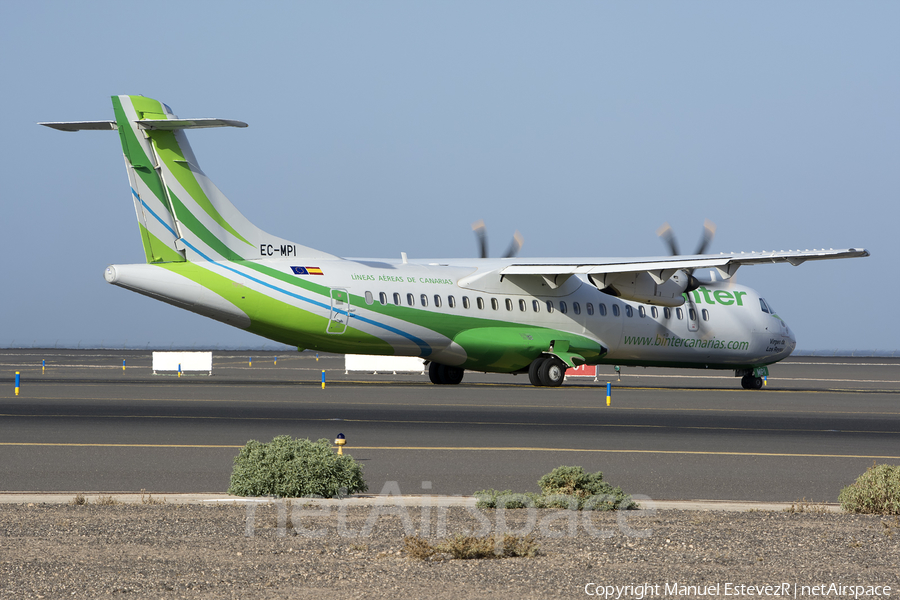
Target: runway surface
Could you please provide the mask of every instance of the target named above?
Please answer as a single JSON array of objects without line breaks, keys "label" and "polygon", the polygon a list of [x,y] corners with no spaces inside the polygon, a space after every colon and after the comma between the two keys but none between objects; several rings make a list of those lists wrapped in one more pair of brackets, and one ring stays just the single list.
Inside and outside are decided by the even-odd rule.
[{"label": "runway surface", "polygon": [[[537,479],[558,465],[580,465],[632,493],[659,499],[688,499],[835,502],[840,491],[874,462],[900,464],[900,358],[795,358],[771,367],[768,386],[762,391],[745,391],[730,372],[624,368],[619,382],[610,367],[602,367],[599,381],[571,380],[559,389],[530,387],[526,378],[467,373],[461,386],[432,386],[423,374],[344,374],[342,357],[297,353],[282,355],[250,353],[214,352],[214,375],[152,375],[149,351],[0,350],[0,491],[221,492],[227,489],[233,459],[247,439],[267,441],[278,435],[331,439],[343,432],[349,441],[345,451],[363,463],[370,492],[381,492],[393,480],[402,494],[468,494],[486,487],[538,492]],[[20,396],[13,393],[13,372],[22,373]],[[606,381],[613,381],[612,406],[606,407]],[[326,389],[320,387],[322,369],[326,371]]]}]

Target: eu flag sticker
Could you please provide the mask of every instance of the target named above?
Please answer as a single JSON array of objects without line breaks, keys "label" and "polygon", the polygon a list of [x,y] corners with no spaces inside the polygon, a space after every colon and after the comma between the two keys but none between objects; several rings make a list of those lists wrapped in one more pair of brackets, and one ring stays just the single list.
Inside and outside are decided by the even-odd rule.
[{"label": "eu flag sticker", "polygon": [[291,266],[292,271],[296,275],[325,275],[321,268],[317,267],[313,267]]}]

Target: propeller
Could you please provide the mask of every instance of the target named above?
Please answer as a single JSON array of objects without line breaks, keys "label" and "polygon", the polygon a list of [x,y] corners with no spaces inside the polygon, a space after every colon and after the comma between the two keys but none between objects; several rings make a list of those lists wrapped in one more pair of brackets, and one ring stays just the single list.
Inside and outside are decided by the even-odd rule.
[{"label": "propeller", "polygon": [[[480,219],[472,224],[472,229],[476,236],[478,242],[480,254],[480,258],[488,258],[488,250],[486,229],[484,219]],[[524,239],[519,231],[515,231],[513,238],[503,258],[511,258],[517,255],[522,248]]]},{"label": "propeller", "polygon": [[[672,256],[677,256],[681,255],[672,227],[668,223],[664,223],[657,231],[657,234],[668,247]],[[714,223],[706,218],[700,240],[694,255],[704,254],[714,238],[716,227]],[[690,292],[698,288],[702,283],[693,276],[694,268],[686,268],[682,270],[685,271],[688,277],[688,284],[685,291]]]},{"label": "propeller", "polygon": [[[657,231],[657,234],[669,248],[671,255],[676,256],[680,255],[676,239],[672,228],[668,223],[664,223]],[[714,223],[707,219],[704,222],[704,226],[700,241],[694,254],[704,254],[715,236],[716,227]]]},{"label": "propeller", "polygon": [[[690,322],[690,311],[693,311],[698,328],[701,322],[700,313],[694,303],[691,292],[699,288],[703,283],[693,276],[694,268],[684,268],[683,271],[687,274],[688,282],[685,292],[688,313],[685,315]],[[700,255],[705,253],[710,245],[715,235],[716,227],[714,223],[707,219],[704,222],[702,234],[694,255]],[[664,223],[657,231],[657,235],[663,240],[673,256],[681,255],[672,227],[668,223]],[[667,324],[671,318],[672,311],[668,310]]]}]

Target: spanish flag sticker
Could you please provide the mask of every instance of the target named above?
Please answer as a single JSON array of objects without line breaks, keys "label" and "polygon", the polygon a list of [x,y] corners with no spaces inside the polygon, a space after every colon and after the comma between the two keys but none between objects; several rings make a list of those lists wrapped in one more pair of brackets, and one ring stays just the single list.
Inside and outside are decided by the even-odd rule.
[{"label": "spanish flag sticker", "polygon": [[323,271],[318,267],[291,266],[292,272],[296,275],[324,275]]}]

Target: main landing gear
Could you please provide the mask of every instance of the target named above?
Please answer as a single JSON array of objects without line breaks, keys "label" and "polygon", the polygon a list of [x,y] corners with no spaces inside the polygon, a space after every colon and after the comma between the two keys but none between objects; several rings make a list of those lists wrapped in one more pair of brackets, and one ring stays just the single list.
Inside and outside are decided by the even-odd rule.
[{"label": "main landing gear", "polygon": [[558,358],[541,356],[534,360],[530,365],[528,371],[529,380],[532,385],[539,386],[557,387],[561,385],[564,379],[567,368],[564,362]]},{"label": "main landing gear", "polygon": [[430,380],[433,384],[446,385],[455,385],[460,383],[463,379],[464,371],[462,368],[439,364],[434,362],[430,362],[428,371]]},{"label": "main landing gear", "polygon": [[763,386],[763,379],[760,377],[756,377],[751,374],[743,376],[741,380],[742,387],[745,389],[760,390]]}]

